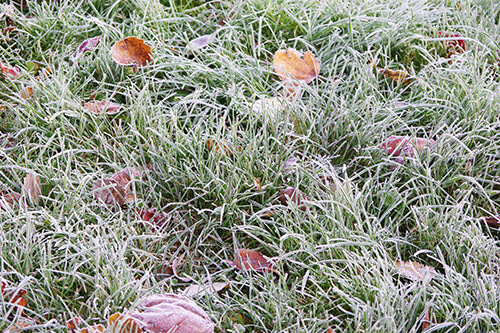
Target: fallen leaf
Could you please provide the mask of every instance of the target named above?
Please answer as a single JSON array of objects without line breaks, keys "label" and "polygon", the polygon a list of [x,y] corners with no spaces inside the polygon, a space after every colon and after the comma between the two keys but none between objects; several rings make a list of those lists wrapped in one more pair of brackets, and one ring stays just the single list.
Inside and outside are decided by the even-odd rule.
[{"label": "fallen leaf", "polygon": [[7,65],[1,62],[0,63],[0,69],[3,76],[8,79],[13,80],[20,77],[21,76],[20,71],[18,68],[14,67],[11,66],[7,64]]},{"label": "fallen leaf", "polygon": [[386,68],[375,67],[375,64],[374,67],[378,73],[384,75],[384,76],[389,78],[398,83],[403,83],[401,84],[407,85],[413,81],[413,78],[406,72],[402,70],[393,70]]},{"label": "fallen leaf", "polygon": [[209,45],[215,39],[217,32],[217,31],[213,33],[208,35],[204,35],[195,39],[190,41],[188,45],[189,48],[193,50],[198,50],[203,48]]},{"label": "fallen leaf", "polygon": [[417,281],[430,282],[435,276],[436,272],[434,268],[429,266],[425,266],[419,263],[411,261],[405,262],[407,261],[396,261],[395,265],[398,270],[398,273],[413,281]]},{"label": "fallen leaf", "polygon": [[102,37],[98,36],[95,37],[91,38],[90,38],[81,43],[70,58],[70,63],[73,64],[84,54],[87,52],[90,52],[94,50],[100,42]]},{"label": "fallen leaf", "polygon": [[98,325],[94,325],[89,327],[83,328],[82,329],[77,332],[79,333],[100,333],[105,332],[105,328],[103,325],[99,324]]},{"label": "fallen leaf", "polygon": [[122,107],[122,106],[113,102],[109,102],[105,100],[101,100],[103,101],[96,101],[88,102],[84,103],[84,108],[85,108],[95,114],[100,114],[105,113],[109,115],[112,115],[118,113]]},{"label": "fallen leaf", "polygon": [[1,286],[0,290],[4,298],[8,300],[8,303],[15,305],[15,307],[20,309],[20,314],[22,315],[24,307],[26,306],[27,302],[27,301],[24,297],[25,293],[26,295],[26,290],[17,288],[13,288],[9,287],[9,283],[7,281],[3,280],[1,282]]},{"label": "fallen leaf", "polygon": [[423,319],[422,320],[422,332],[426,331],[429,327],[431,323],[430,318],[430,314],[431,306],[430,306],[426,308]]},{"label": "fallen leaf", "polygon": [[11,148],[17,145],[14,138],[8,135],[0,135],[0,148],[5,148],[3,149]]},{"label": "fallen leaf", "polygon": [[256,251],[245,249],[239,249],[235,255],[235,259],[234,264],[237,268],[244,271],[249,270],[260,272],[274,272],[278,273],[275,267],[275,263],[271,260],[266,258],[260,253]]},{"label": "fallen leaf", "polygon": [[457,53],[462,53],[466,51],[466,46],[465,42],[460,34],[451,32],[442,31],[438,31],[438,38],[443,38],[443,44],[446,48],[447,56],[448,58]]},{"label": "fallen leaf", "polygon": [[34,173],[30,173],[24,178],[23,189],[26,194],[28,199],[32,204],[36,205],[39,203],[41,194],[41,185],[39,177],[35,174]]},{"label": "fallen leaf", "polygon": [[139,323],[136,322],[136,320],[127,317],[118,312],[110,316],[108,320],[109,326],[113,328],[112,332],[125,333],[139,333],[144,331],[139,327]]},{"label": "fallen leaf", "polygon": [[318,59],[308,50],[304,55],[304,59],[302,59],[302,53],[290,48],[286,51],[284,50],[280,50],[275,53],[273,61],[274,67],[281,80],[290,81],[291,77],[308,84],[319,75],[320,65]]},{"label": "fallen leaf", "polygon": [[166,294],[162,295],[154,295],[149,297],[140,305],[139,310],[133,311],[123,315],[118,315],[112,322],[110,319],[110,326],[115,327],[123,327],[118,331],[121,333],[139,332],[160,333],[172,332],[181,333],[210,333],[214,332],[215,325],[205,311],[194,302],[185,297],[173,294]]},{"label": "fallen leaf", "polygon": [[209,295],[214,295],[219,291],[229,286],[231,284],[227,282],[221,282],[211,283],[211,282],[206,284],[200,285],[192,285],[187,287],[183,292],[184,295],[190,297],[202,297],[208,294]]},{"label": "fallen leaf", "polygon": [[132,167],[128,167],[121,171],[115,173],[109,178],[100,179],[94,182],[92,190],[95,197],[100,201],[108,205],[122,206],[126,203],[134,201],[135,196],[131,189],[131,187],[135,180],[141,178],[144,172]]},{"label": "fallen leaf", "polygon": [[145,44],[143,40],[136,37],[128,37],[119,41],[112,47],[111,52],[112,57],[115,62],[121,65],[134,67],[134,72],[138,72],[138,68],[141,67],[146,66],[152,59],[151,47]]},{"label": "fallen leaf", "polygon": [[20,96],[24,99],[30,99],[33,95],[33,87],[29,86],[28,87],[22,88],[20,92]]},{"label": "fallen leaf", "polygon": [[500,214],[499,216],[495,216],[485,217],[480,218],[480,220],[481,222],[486,224],[490,227],[495,228],[500,228]]},{"label": "fallen leaf", "polygon": [[[233,155],[233,151],[230,147],[230,145],[227,141],[223,140],[219,142],[218,142],[214,140],[210,139],[206,141],[206,145],[209,150],[213,150],[220,156],[224,154],[229,157]],[[235,148],[239,151],[243,149],[240,147]]]},{"label": "fallen leaf", "polygon": [[415,157],[416,153],[428,148],[436,142],[430,139],[418,138],[411,137],[407,136],[390,136],[389,138],[378,146],[378,148],[384,150],[388,154],[394,156]]},{"label": "fallen leaf", "polygon": [[299,162],[298,164],[299,159],[295,157],[290,157],[283,165],[283,172],[285,173],[289,173],[294,172],[299,166]]},{"label": "fallen leaf", "polygon": [[259,191],[262,189],[261,180],[261,178],[254,178],[253,181],[254,185],[256,190]]},{"label": "fallen leaf", "polygon": [[6,193],[0,192],[0,209],[4,209],[19,207],[23,200],[21,194],[14,192]]},{"label": "fallen leaf", "polygon": [[74,317],[66,322],[66,324],[69,330],[72,331],[77,330],[79,326],[80,322],[79,318],[78,317]]},{"label": "fallen leaf", "polygon": [[300,210],[305,211],[307,207],[303,204],[304,201],[308,201],[309,199],[303,192],[299,190],[292,187],[288,187],[282,190],[281,190],[278,196],[278,198],[282,205],[288,206],[288,203],[291,202],[295,203],[299,208]]},{"label": "fallen leaf", "polygon": [[255,102],[252,107],[252,110],[254,114],[262,115],[271,119],[276,119],[279,113],[286,107],[286,103],[284,101],[282,97],[272,97],[270,98],[263,98],[256,101]]},{"label": "fallen leaf", "polygon": [[147,222],[155,229],[160,230],[164,229],[171,218],[171,216],[163,213],[158,213],[155,207],[150,209],[143,209],[139,211],[139,215],[143,221]]}]

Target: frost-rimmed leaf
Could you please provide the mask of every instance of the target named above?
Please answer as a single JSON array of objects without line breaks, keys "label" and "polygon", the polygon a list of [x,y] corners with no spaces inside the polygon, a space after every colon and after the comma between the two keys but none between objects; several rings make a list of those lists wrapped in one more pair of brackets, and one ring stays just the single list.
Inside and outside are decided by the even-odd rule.
[{"label": "frost-rimmed leaf", "polygon": [[188,47],[193,50],[199,50],[209,45],[215,38],[217,34],[217,31],[211,34],[205,35],[204,35],[194,39],[189,42]]},{"label": "frost-rimmed leaf", "polygon": [[314,57],[311,51],[307,51],[304,55],[302,60],[302,54],[294,49],[290,48],[287,50],[278,50],[275,54],[273,60],[274,69],[275,69],[281,80],[288,81],[292,80],[294,78],[300,81],[302,81],[308,84],[319,75],[320,65],[318,59]]},{"label": "frost-rimmed leaf", "polygon": [[435,277],[436,273],[435,269],[429,266],[425,266],[419,263],[411,261],[396,261],[395,265],[398,270],[398,273],[413,281],[429,282]]},{"label": "frost-rimmed leaf", "polygon": [[105,113],[109,115],[112,115],[117,113],[121,110],[122,106],[116,103],[107,101],[105,100],[101,100],[103,101],[95,101],[84,103],[84,108],[95,114],[101,114]]},{"label": "frost-rimmed leaf", "polygon": [[201,285],[192,285],[187,287],[183,292],[184,295],[190,297],[201,297],[207,295],[215,295],[217,292],[222,290],[230,285],[230,283],[228,282],[218,282],[212,283],[211,282]]},{"label": "frost-rimmed leaf", "polygon": [[73,64],[81,57],[82,57],[84,53],[93,51],[97,47],[100,42],[102,38],[101,36],[95,36],[97,37],[90,38],[81,43],[70,58],[70,63]]},{"label": "frost-rimmed leaf", "polygon": [[146,66],[153,59],[151,51],[151,47],[145,44],[144,40],[136,37],[127,37],[114,44],[111,50],[112,57],[115,62],[121,65],[128,66],[133,66],[134,72],[138,72],[138,68]]},{"label": "frost-rimmed leaf", "polygon": [[41,185],[39,177],[35,174],[34,173],[30,173],[24,178],[23,189],[30,203],[35,204],[35,205],[39,203],[41,194]]}]

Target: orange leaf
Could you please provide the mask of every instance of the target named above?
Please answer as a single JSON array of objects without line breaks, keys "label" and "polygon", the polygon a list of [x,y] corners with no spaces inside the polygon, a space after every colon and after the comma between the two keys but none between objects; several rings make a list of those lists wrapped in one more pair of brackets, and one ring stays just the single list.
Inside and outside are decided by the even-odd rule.
[{"label": "orange leaf", "polygon": [[[412,77],[406,72],[402,70],[393,70],[386,68],[384,68],[376,67],[377,72],[389,78],[398,83],[403,83],[401,84],[407,85],[413,81]],[[374,67],[375,69],[375,64]]]},{"label": "orange leaf", "polygon": [[273,61],[274,67],[281,80],[290,81],[290,76],[298,80],[303,81],[306,83],[310,83],[315,78],[319,75],[320,63],[309,50],[304,55],[304,59],[302,59],[302,53],[290,48],[286,51],[284,50],[280,50],[275,53]]},{"label": "orange leaf", "polygon": [[126,333],[139,333],[144,331],[139,327],[137,322],[134,319],[121,315],[121,313],[116,313],[112,315],[108,318],[109,326],[113,328],[113,332]]},{"label": "orange leaf", "polygon": [[30,99],[33,95],[33,87],[29,86],[28,87],[22,88],[22,90],[20,92],[20,96],[24,99]]},{"label": "orange leaf", "polygon": [[96,325],[84,328],[79,331],[79,333],[100,333],[105,332],[105,328],[104,326],[99,324],[100,325]]},{"label": "orange leaf", "polygon": [[[231,148],[230,149],[230,144],[226,141],[225,140],[221,140],[221,142],[217,142],[214,140],[210,139],[206,141],[207,148],[210,150],[214,149],[216,153],[220,156],[224,154],[229,157],[232,156],[233,152]],[[239,151],[243,149],[240,147],[235,148]]]},{"label": "orange leaf", "polygon": [[277,273],[274,262],[265,258],[262,254],[256,251],[245,249],[239,249],[236,254],[235,262],[234,263],[237,268],[241,270],[251,270],[259,272],[267,272],[272,271]]},{"label": "orange leaf", "polygon": [[85,108],[95,114],[100,114],[105,113],[109,115],[112,115],[118,113],[122,107],[122,106],[113,102],[109,102],[105,100],[101,100],[103,101],[95,101],[84,103],[84,108]]},{"label": "orange leaf", "polygon": [[128,37],[119,41],[112,47],[111,52],[112,57],[115,62],[121,65],[130,66],[134,66],[134,72],[137,72],[139,67],[146,66],[152,59],[151,47],[145,44],[143,39],[140,39],[136,37]]}]

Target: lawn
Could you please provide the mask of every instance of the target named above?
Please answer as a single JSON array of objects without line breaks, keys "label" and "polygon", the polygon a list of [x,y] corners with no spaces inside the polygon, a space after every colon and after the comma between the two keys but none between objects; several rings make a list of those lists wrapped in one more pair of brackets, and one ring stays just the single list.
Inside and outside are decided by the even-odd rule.
[{"label": "lawn", "polygon": [[[181,0],[30,0],[24,5],[0,3],[0,106],[0,330],[10,331],[65,332],[78,319],[80,328],[99,325],[113,331],[107,320],[115,313],[130,314],[149,296],[161,294],[185,295],[204,310],[219,332],[500,332],[500,6],[493,0],[282,0],[213,1]],[[279,50],[310,52],[319,61],[310,80],[301,79],[272,62]],[[151,48],[152,59],[139,67],[116,63],[113,46],[127,37],[137,37]],[[246,262],[241,248],[259,252],[259,265]],[[80,45],[94,36],[101,39],[86,52],[77,52]],[[129,181],[119,194],[111,191],[125,172]],[[207,35],[202,45],[195,39]]]}]

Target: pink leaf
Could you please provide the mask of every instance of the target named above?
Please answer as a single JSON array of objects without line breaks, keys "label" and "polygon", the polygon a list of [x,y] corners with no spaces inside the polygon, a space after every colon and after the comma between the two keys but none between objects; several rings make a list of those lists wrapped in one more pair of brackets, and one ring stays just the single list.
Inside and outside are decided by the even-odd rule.
[{"label": "pink leaf", "polygon": [[72,64],[81,57],[84,53],[93,51],[97,46],[102,38],[99,36],[88,39],[81,43],[74,53],[70,58],[70,63]]},{"label": "pink leaf", "polygon": [[0,69],[3,76],[8,79],[13,80],[20,77],[20,71],[18,68],[14,67],[11,66],[7,64],[7,65],[1,62],[0,63]]}]

